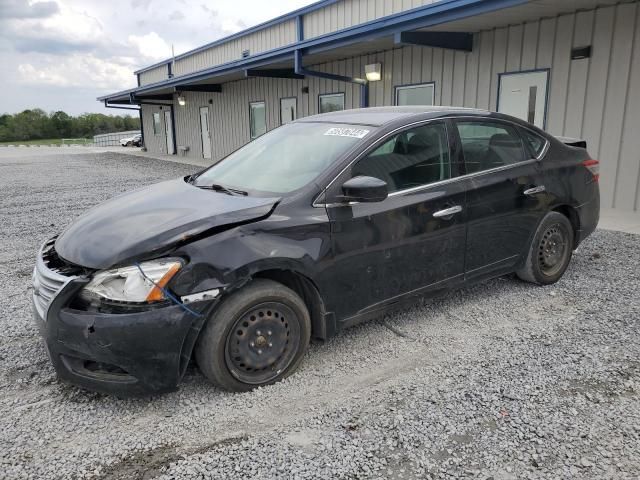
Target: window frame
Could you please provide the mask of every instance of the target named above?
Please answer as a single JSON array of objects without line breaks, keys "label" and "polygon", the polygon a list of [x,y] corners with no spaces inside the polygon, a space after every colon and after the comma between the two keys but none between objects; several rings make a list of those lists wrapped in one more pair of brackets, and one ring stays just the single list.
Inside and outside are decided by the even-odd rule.
[{"label": "window frame", "polygon": [[[265,100],[258,100],[249,102],[249,134],[250,140],[254,140],[267,133],[268,129],[267,125],[266,102]],[[263,106],[264,116],[265,132],[258,135],[254,136],[253,137],[252,130],[253,109],[252,107],[260,104]]]},{"label": "window frame", "polygon": [[[520,132],[520,128],[525,128],[517,123],[507,120],[489,117],[484,118],[470,117],[456,117],[451,120],[453,120],[454,131],[459,147],[462,165],[464,166],[464,176],[476,176],[488,173],[500,171],[528,164],[532,162],[538,162],[546,154],[548,147],[548,142],[539,158],[531,156],[530,151],[526,144],[525,140]],[[500,166],[489,169],[471,173],[467,173],[467,165],[464,153],[462,141],[457,125],[459,123],[470,123],[468,122],[487,123],[494,123],[500,125],[505,125],[513,129],[520,140],[522,144],[522,148],[525,159],[515,163]]]},{"label": "window frame", "polygon": [[500,114],[500,99],[503,85],[502,84],[503,77],[514,75],[518,75],[534,73],[546,73],[546,91],[544,103],[544,114],[542,130],[546,130],[548,124],[549,110],[549,105],[551,86],[551,68],[536,68],[517,71],[509,71],[498,74],[497,96],[496,103],[496,112]]},{"label": "window frame", "polygon": [[283,112],[282,104],[283,100],[295,100],[295,118],[293,118],[291,122],[286,123],[290,123],[298,119],[297,111],[298,105],[298,97],[294,96],[289,96],[291,97],[281,97],[280,100],[280,108],[279,115],[280,125],[284,125],[282,117],[282,110]]},{"label": "window frame", "polygon": [[431,105],[423,105],[426,106],[436,106],[435,99],[435,93],[436,81],[431,81],[429,82],[424,82],[411,84],[407,84],[394,86],[394,92],[393,105],[398,106],[407,106],[405,105],[398,105],[398,97],[399,91],[404,90],[415,89],[417,88],[431,86],[432,88],[432,101]]},{"label": "window frame", "polygon": [[[450,120],[454,117],[441,117],[416,121],[396,128],[384,134],[363,150],[358,153],[328,181],[321,193],[317,195],[311,205],[316,208],[328,208],[338,206],[344,206],[344,203],[337,203],[327,202],[326,199],[335,196],[335,192],[330,191],[332,188],[336,189],[335,184],[348,173],[350,176],[352,167],[360,160],[364,158],[395,136],[405,131],[425,126],[431,123],[445,123],[450,154],[451,172],[451,178],[423,185],[389,193],[388,198],[409,194],[456,181],[464,177],[464,172],[459,167],[460,163],[458,159],[461,153],[456,142],[458,141],[456,136],[450,134],[452,126]],[[457,169],[453,165],[458,165]]]},{"label": "window frame", "polygon": [[[538,162],[546,155],[551,143],[544,137],[547,142],[545,148],[539,158],[533,158],[517,163],[494,168],[494,169],[471,173],[466,173],[466,167],[461,142],[455,122],[459,120],[473,120],[478,121],[478,117],[451,116],[417,121],[394,129],[384,134],[369,146],[357,154],[328,181],[323,189],[313,200],[312,207],[317,208],[330,208],[346,205],[342,203],[327,202],[327,198],[331,198],[334,193],[330,189],[335,188],[335,184],[358,160],[367,155],[386,142],[392,137],[404,130],[415,128],[431,122],[440,121],[448,122],[449,141],[452,156],[452,164],[458,164],[455,175],[453,168],[451,178],[426,185],[392,193],[389,197],[404,195],[422,191],[433,187],[451,183],[495,172]],[[498,122],[503,123],[516,128],[520,127],[527,128],[517,123],[507,120],[490,118]]]},{"label": "window frame", "polygon": [[442,125],[444,128],[444,134],[446,137],[446,147],[448,151],[449,178],[439,180],[393,191],[389,191],[388,196],[392,197],[398,194],[416,190],[420,190],[425,189],[433,185],[441,184],[457,177],[459,173],[454,167],[456,154],[455,145],[450,134],[450,124],[445,120],[437,119],[433,119],[427,123],[416,125],[399,130],[392,136],[387,138],[385,142],[379,144],[374,148],[367,150],[367,153],[360,157],[357,161],[353,162],[348,170],[349,174],[353,178],[353,168],[358,165],[360,161],[365,161],[380,148],[393,139],[405,133],[432,125]]},{"label": "window frame", "polygon": [[[318,114],[329,113],[337,111],[342,111],[346,110],[346,96],[344,91],[340,92],[335,92],[318,94]],[[342,98],[343,106],[342,110],[334,110],[330,112],[322,112],[321,109],[321,102],[322,98],[326,97],[330,97],[333,96],[341,96]]]},{"label": "window frame", "polygon": [[[538,160],[542,160],[548,151],[550,147],[550,143],[548,139],[544,136],[532,129],[527,126],[521,125],[516,125],[518,128],[518,132],[521,137],[526,150],[532,158]],[[542,149],[538,155],[531,146],[526,140],[523,136],[522,131],[527,131],[536,136],[542,139],[544,143]]]}]

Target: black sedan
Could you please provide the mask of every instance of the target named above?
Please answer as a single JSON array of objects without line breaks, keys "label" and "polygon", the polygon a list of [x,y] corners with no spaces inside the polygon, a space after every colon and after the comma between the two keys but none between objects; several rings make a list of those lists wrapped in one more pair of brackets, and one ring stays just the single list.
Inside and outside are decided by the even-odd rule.
[{"label": "black sedan", "polygon": [[419,296],[436,296],[461,286],[514,272],[525,281],[543,285],[556,283],[567,269],[574,249],[596,228],[599,216],[598,163],[582,148],[570,146],[525,122],[504,115],[470,109],[413,107],[352,110],[304,118],[264,135],[202,172],[127,193],[90,210],[58,236],[42,245],[34,272],[34,312],[58,377],[90,389],[122,395],[175,390],[192,358],[211,383],[235,392],[273,383],[296,371],[312,338],[324,340],[345,328],[389,311]]}]

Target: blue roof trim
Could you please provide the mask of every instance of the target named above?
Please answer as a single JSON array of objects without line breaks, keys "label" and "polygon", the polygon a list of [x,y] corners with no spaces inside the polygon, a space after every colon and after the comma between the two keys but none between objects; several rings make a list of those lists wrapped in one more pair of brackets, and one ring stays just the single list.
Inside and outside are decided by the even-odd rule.
[{"label": "blue roof trim", "polygon": [[[340,1],[341,0],[321,0],[309,5],[272,19],[249,28],[228,36],[222,38],[175,56],[176,60],[184,58],[216,46],[226,43],[230,41],[290,20],[294,20],[299,16],[324,8]],[[159,67],[172,61],[173,59],[169,58],[135,71],[134,74],[142,73]]]},{"label": "blue roof trim", "polygon": [[260,53],[247,58],[234,61],[169,79],[97,98],[101,100],[123,96],[133,92],[143,92],[163,87],[171,87],[185,82],[201,80],[216,74],[223,74],[246,68],[253,68],[281,60],[292,60],[295,50],[302,50],[308,53],[316,53],[356,42],[386,35],[391,35],[398,31],[428,27],[527,3],[531,0],[443,0],[439,2],[377,19],[345,29],[323,35]]},{"label": "blue roof trim", "polygon": [[301,45],[297,48],[304,48],[307,53],[318,53],[354,42],[350,37],[355,37],[359,40],[367,40],[386,35],[392,35],[399,31],[421,28],[438,25],[469,17],[491,12],[497,10],[529,3],[531,0],[443,0],[437,3],[409,10],[361,24],[356,25],[350,28],[317,37],[309,41],[309,45]]}]

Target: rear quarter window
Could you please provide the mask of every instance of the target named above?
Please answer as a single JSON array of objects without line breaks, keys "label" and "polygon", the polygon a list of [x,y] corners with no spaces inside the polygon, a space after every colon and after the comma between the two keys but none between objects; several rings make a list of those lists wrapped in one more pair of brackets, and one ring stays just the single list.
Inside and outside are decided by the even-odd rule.
[{"label": "rear quarter window", "polygon": [[539,157],[543,152],[545,148],[547,141],[545,138],[527,129],[520,128],[520,132],[525,144],[529,150],[535,157]]}]

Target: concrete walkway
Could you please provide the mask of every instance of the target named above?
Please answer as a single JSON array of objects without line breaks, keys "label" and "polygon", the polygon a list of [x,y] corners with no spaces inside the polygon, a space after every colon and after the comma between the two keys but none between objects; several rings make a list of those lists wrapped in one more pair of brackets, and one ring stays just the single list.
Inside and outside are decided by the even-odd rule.
[{"label": "concrete walkway", "polygon": [[183,157],[179,155],[175,155],[157,154],[143,151],[139,148],[131,147],[102,147],[99,151],[111,152],[150,158],[183,164],[194,165],[200,167],[207,167],[212,164],[212,160],[201,159],[189,157]]},{"label": "concrete walkway", "polygon": [[601,211],[600,221],[598,227],[602,229],[609,230],[618,231],[640,235],[640,212],[627,211],[615,209],[603,209]]}]

